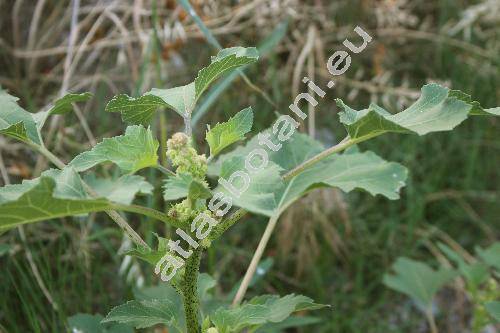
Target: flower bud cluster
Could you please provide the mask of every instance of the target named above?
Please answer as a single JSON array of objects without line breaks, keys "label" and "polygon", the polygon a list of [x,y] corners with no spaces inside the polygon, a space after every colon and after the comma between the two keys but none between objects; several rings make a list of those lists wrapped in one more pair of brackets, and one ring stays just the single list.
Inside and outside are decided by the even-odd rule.
[{"label": "flower bud cluster", "polygon": [[167,156],[172,162],[173,166],[177,167],[177,173],[187,173],[191,175],[196,179],[203,180],[207,171],[207,160],[204,154],[198,155],[196,151],[192,146],[190,138],[186,134],[178,132],[174,134],[167,142]]}]

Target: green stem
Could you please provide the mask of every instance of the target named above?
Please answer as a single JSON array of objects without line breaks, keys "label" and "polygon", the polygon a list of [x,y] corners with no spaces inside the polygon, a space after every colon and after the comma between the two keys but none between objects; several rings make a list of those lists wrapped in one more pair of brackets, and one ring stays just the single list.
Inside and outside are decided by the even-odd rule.
[{"label": "green stem", "polygon": [[177,175],[172,171],[163,166],[164,165],[159,164],[154,167],[161,172],[166,175],[173,176]]},{"label": "green stem", "polygon": [[197,285],[202,249],[203,248],[199,247],[197,249],[193,249],[193,252],[186,262],[183,285],[184,306],[187,329],[187,333],[200,333],[199,308],[199,303]]},{"label": "green stem", "polygon": [[129,212],[136,213],[153,218],[160,221],[165,222],[175,227],[182,227],[182,224],[178,221],[170,217],[166,214],[162,212],[148,207],[131,204],[129,205],[114,203],[112,205],[114,209]]}]

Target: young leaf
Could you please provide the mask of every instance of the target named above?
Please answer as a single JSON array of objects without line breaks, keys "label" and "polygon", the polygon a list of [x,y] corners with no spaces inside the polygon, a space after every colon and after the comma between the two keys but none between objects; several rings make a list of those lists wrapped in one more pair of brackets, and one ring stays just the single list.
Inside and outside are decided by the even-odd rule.
[{"label": "young leaf", "polygon": [[164,200],[169,201],[184,198],[189,196],[192,200],[201,199],[206,199],[210,197],[211,193],[206,184],[204,184],[196,180],[189,174],[182,173],[177,175],[168,177],[164,184],[163,189]]},{"label": "young leaf", "polygon": [[176,311],[175,305],[169,300],[166,299],[162,300],[154,300],[130,301],[114,308],[110,312],[102,321],[103,323],[110,322],[116,322],[131,325],[137,328],[145,328],[160,324],[171,325],[174,320],[175,320],[174,315]]},{"label": "young leaf", "polygon": [[[415,103],[405,110],[399,113],[393,115],[376,104],[371,104],[368,109],[357,111],[348,107],[339,99],[337,99],[337,105],[343,110],[339,113],[341,122],[345,125],[351,139],[367,138],[379,135],[387,132],[412,133],[420,135],[424,135],[431,132],[451,130],[467,118],[468,114],[478,114],[475,110],[479,110],[479,103],[470,101],[470,97],[467,99],[465,94],[458,94],[457,91],[451,91],[447,88],[436,84],[430,84],[423,87],[421,96]],[[495,115],[496,111],[494,109],[487,114]]]},{"label": "young leaf", "polygon": [[434,270],[427,265],[423,263],[402,257],[393,264],[394,275],[386,274],[383,280],[384,284],[391,288],[407,295],[427,307],[430,305],[435,294],[456,275],[454,271],[443,268],[438,270]]},{"label": "young leaf", "polygon": [[97,314],[98,315],[82,314],[78,314],[68,318],[68,324],[70,332],[75,333],[133,333],[134,331],[132,327],[126,325],[120,324],[100,324],[104,316]]},{"label": "young leaf", "polygon": [[110,179],[96,178],[95,175],[90,175],[85,178],[85,182],[101,197],[107,198],[108,200],[126,205],[131,204],[134,198],[138,194],[152,194],[153,190],[153,186],[144,179],[144,177],[135,175],[125,175],[116,179]]},{"label": "young leaf", "polygon": [[165,255],[168,250],[168,240],[155,234],[158,244],[156,249],[139,247],[127,251],[123,254],[136,257],[147,262],[152,265],[156,265],[161,258]]},{"label": "young leaf", "polygon": [[493,302],[486,303],[485,306],[486,309],[491,316],[498,322],[500,322],[500,301],[491,301]]},{"label": "young leaf", "polygon": [[156,111],[159,107],[169,106],[162,98],[152,95],[144,95],[137,98],[132,98],[125,94],[121,94],[114,97],[108,103],[105,108],[105,111],[110,112],[121,112],[123,121],[127,123],[147,126],[151,121]]},{"label": "young leaf", "polygon": [[258,60],[259,56],[257,49],[254,47],[247,48],[241,47],[233,47],[220,50],[216,57],[212,57],[210,65],[200,70],[197,77],[194,82],[195,84],[195,100],[197,100],[210,84],[218,78],[230,71],[241,66],[252,63]]},{"label": "young leaf", "polygon": [[84,93],[70,93],[56,100],[49,110],[36,113],[32,114],[34,120],[37,126],[38,132],[42,129],[46,121],[50,115],[61,114],[65,114],[69,112],[73,109],[72,103],[78,102],[82,102],[86,101],[92,97],[92,93],[86,92]]},{"label": "young leaf", "polygon": [[17,102],[18,98],[8,94],[8,93],[0,88],[0,134],[4,134],[24,142],[30,143],[31,142],[40,145],[41,141],[38,133],[36,124],[32,114],[20,107]]},{"label": "young leaf", "polygon": [[226,333],[239,332],[246,328],[252,331],[267,323],[275,323],[282,322],[294,312],[299,311],[320,309],[326,306],[324,305],[313,303],[312,299],[304,296],[291,294],[281,298],[277,296],[267,295],[256,297],[246,303],[235,308],[227,309],[218,309],[210,318],[220,333]]},{"label": "young leaf", "polygon": [[197,101],[210,84],[218,78],[232,70],[258,60],[258,51],[254,48],[233,47],[221,50],[216,57],[212,57],[211,63],[206,67],[200,70],[195,80],[187,85],[166,89],[160,89],[154,88],[142,96],[134,99],[124,95],[119,95],[112,99],[106,108],[107,111],[114,112],[121,112],[123,120],[132,124],[148,124],[151,120],[157,108],[163,106],[170,108],[183,117],[185,117],[191,114]]},{"label": "young leaf", "polygon": [[143,168],[156,166],[158,159],[157,153],[159,145],[158,141],[154,138],[151,129],[147,129],[142,126],[128,126],[124,135],[105,139],[100,143],[95,146],[89,151],[79,154],[68,164],[79,172],[87,170],[98,164],[105,162],[111,162],[115,164],[126,173],[133,173]]},{"label": "young leaf", "polygon": [[[364,189],[373,195],[380,194],[392,199],[398,198],[398,191],[403,186],[407,176],[407,170],[399,164],[385,161],[372,152],[359,153],[353,150],[348,151],[341,155],[333,155],[312,166],[290,180],[284,182],[281,175],[324,149],[320,143],[303,134],[297,133],[276,152],[268,151],[269,157],[268,165],[250,176],[250,183],[248,189],[238,197],[233,195],[221,184],[214,192],[220,191],[232,196],[234,204],[250,211],[268,216],[279,215],[291,204],[309,191],[317,187],[328,186],[338,187],[347,192],[357,188]],[[222,164],[220,176],[227,181],[233,173],[240,170],[246,172],[245,165],[245,155],[255,147],[259,147],[258,138],[254,138],[244,147],[238,148],[234,152],[221,156]],[[237,188],[241,188],[242,184],[237,183],[242,179],[238,178],[233,185]]]},{"label": "young leaf", "polygon": [[91,212],[96,212],[111,209],[112,203],[105,199],[101,198],[89,198],[85,193],[80,179],[77,173],[71,168],[67,168],[62,171],[51,170],[43,174],[42,177],[15,185],[10,185],[0,188],[0,230],[6,230],[23,224],[67,216],[85,214]]},{"label": "young leaf", "polygon": [[251,129],[253,121],[253,113],[251,108],[246,108],[238,113],[227,121],[223,123],[219,123],[213,128],[208,127],[208,130],[206,134],[206,140],[210,148],[210,156],[215,156],[220,153],[223,149],[232,144],[245,138],[245,136]]}]

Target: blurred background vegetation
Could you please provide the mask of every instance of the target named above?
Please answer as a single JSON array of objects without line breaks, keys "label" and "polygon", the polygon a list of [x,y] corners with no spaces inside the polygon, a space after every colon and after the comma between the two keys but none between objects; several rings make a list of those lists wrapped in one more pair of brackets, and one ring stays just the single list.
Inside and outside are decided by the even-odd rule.
[{"label": "blurred background vegetation", "polygon": [[[386,159],[400,162],[410,169],[409,181],[398,202],[357,192],[347,195],[335,190],[323,190],[309,195],[283,215],[265,257],[272,267],[247,296],[262,293],[300,293],[333,307],[316,313],[323,322],[303,332],[426,332],[426,323],[409,299],[386,288],[380,280],[398,256],[406,255],[433,264],[443,259],[434,244],[439,240],[471,252],[475,245],[486,246],[499,239],[500,121],[494,118],[474,118],[452,131],[424,137],[387,135],[359,147],[373,150]],[[326,61],[358,24],[374,38],[367,49],[353,58],[351,67],[315,109],[315,121],[304,124],[303,130],[329,146],[335,144],[345,133],[338,120],[334,98],[342,98],[354,107],[365,108],[372,100],[397,113],[416,99],[423,84],[434,81],[467,92],[486,107],[500,105],[500,2],[496,0],[469,1],[451,0],[421,1],[397,0],[253,0],[191,0],[191,4],[209,30],[222,46],[258,46],[265,51],[259,62],[245,70],[254,87],[237,77],[213,104],[206,100],[194,115],[198,122],[195,135],[202,150],[205,125],[222,121],[250,104],[256,115],[254,133],[266,128],[279,112],[286,113],[293,96],[306,89],[301,77],[307,76],[323,87],[328,80]],[[215,52],[207,30],[201,30],[182,5],[172,0],[63,0],[0,0],[0,85],[19,98],[22,106],[31,111],[40,110],[65,91],[94,93],[94,98],[70,116],[51,121],[46,144],[66,162],[104,137],[120,134],[125,129],[119,115],[102,112],[107,101],[120,92],[136,96],[154,87],[166,88],[189,82]],[[67,317],[81,312],[106,314],[110,308],[132,298],[134,288],[158,283],[150,267],[119,254],[129,244],[120,231],[103,213],[85,218],[68,219],[25,226],[23,234],[15,230],[0,236],[0,332],[64,332]],[[208,253],[202,268],[218,279],[217,294],[227,294],[243,275],[267,221],[252,215],[231,229]],[[0,166],[3,183],[35,177],[47,167],[47,162],[19,144],[0,137]],[[469,332],[470,306],[459,284],[440,293],[436,302],[436,319],[443,332]],[[181,119],[171,113],[156,122],[157,136],[170,135],[182,127]],[[152,243],[152,232],[164,232],[160,223],[130,215],[131,223]],[[146,205],[162,205],[161,194],[141,199]],[[155,172],[145,173],[151,183],[161,184]],[[100,172],[114,173],[111,167]]]}]

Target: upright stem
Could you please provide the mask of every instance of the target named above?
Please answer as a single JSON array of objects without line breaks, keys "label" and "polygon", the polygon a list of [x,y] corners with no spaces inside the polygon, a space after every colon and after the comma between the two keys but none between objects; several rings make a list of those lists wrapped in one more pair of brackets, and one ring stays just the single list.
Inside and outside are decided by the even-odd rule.
[{"label": "upright stem", "polygon": [[276,216],[271,217],[263,235],[254,254],[250,264],[241,283],[236,295],[232,303],[233,306],[240,304],[243,298],[254,275],[258,265],[273,231],[277,223],[278,219],[278,215],[274,215]]},{"label": "upright stem", "polygon": [[185,312],[187,331],[187,333],[200,333],[199,312],[199,304],[197,284],[198,276],[200,267],[200,263],[202,248],[198,247],[197,249],[193,249],[193,252],[186,262],[183,285],[184,308]]}]

